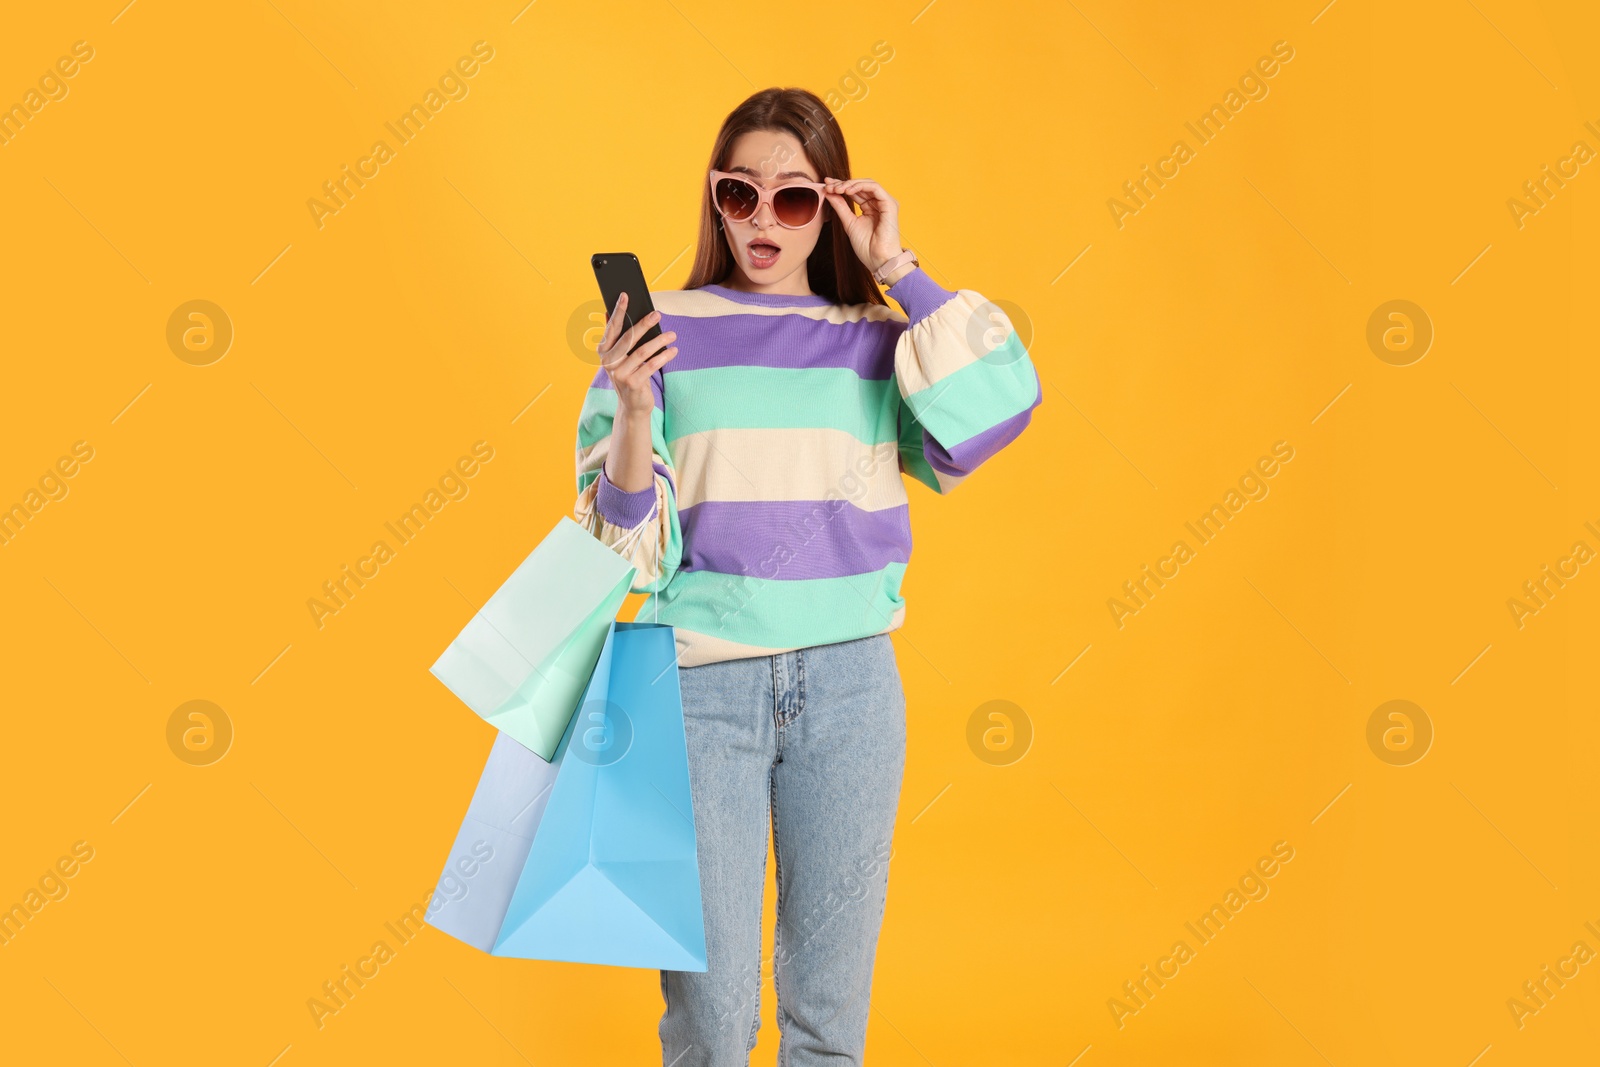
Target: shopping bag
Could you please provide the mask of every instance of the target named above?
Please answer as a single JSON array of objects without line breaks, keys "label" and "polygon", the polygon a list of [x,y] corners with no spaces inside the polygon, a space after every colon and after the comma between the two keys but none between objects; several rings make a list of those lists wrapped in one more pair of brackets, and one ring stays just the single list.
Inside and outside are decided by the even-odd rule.
[{"label": "shopping bag", "polygon": [[547,762],[503,732],[496,732],[493,746],[444,869],[425,912],[425,922],[487,953],[492,951],[557,775],[557,765]]},{"label": "shopping bag", "polygon": [[586,689],[550,763],[511,747],[510,738],[498,738],[426,915],[428,922],[454,937],[500,956],[701,972],[707,971],[702,899],[674,633],[670,624],[612,622]]},{"label": "shopping bag", "polygon": [[465,626],[432,666],[430,672],[476,713],[544,759],[551,759],[595,666],[610,626],[628,593],[636,569],[620,553],[604,545],[572,518],[564,516]]}]

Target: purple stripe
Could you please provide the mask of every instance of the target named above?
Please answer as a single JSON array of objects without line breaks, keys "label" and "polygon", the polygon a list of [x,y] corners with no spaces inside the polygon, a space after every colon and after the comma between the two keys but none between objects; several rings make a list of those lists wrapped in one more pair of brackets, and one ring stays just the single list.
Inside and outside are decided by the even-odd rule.
[{"label": "purple stripe", "polygon": [[875,572],[892,562],[908,563],[912,541],[908,505],[867,512],[842,499],[813,501],[706,501],[680,511],[684,550],[682,568],[782,580],[825,578]]},{"label": "purple stripe", "polygon": [[947,475],[962,476],[969,474],[981,464],[1019,436],[1031,421],[1033,411],[1042,401],[1042,380],[1038,380],[1036,396],[1028,408],[977,434],[950,449],[942,447],[924,427],[924,456],[934,469]]},{"label": "purple stripe", "polygon": [[603,465],[599,477],[600,483],[595,502],[596,509],[606,522],[629,529],[635,527],[647,517],[656,501],[655,482],[638,491],[624,491],[612,484]]},{"label": "purple stripe", "polygon": [[894,320],[831,323],[796,314],[774,316],[733,312],[709,318],[662,314],[662,326],[678,333],[679,354],[666,366],[665,373],[731,366],[753,366],[791,369],[848,368],[865,380],[888,380],[894,375],[894,350],[906,326]]},{"label": "purple stripe", "polygon": [[[902,305],[910,324],[890,320],[832,323],[799,314],[766,315],[733,310],[710,317],[661,314],[662,330],[677,332],[678,356],[650,377],[654,407],[666,411],[662,392],[666,373],[735,366],[754,366],[787,369],[839,368],[852,370],[863,380],[887,381],[894,377],[896,346],[909,326],[919,323],[956,295],[917,267],[886,291]],[[613,389],[609,374],[600,366],[590,384],[591,389]],[[722,296],[721,286],[706,286]],[[781,306],[799,298],[784,297]],[[764,295],[737,293],[738,298]]]}]

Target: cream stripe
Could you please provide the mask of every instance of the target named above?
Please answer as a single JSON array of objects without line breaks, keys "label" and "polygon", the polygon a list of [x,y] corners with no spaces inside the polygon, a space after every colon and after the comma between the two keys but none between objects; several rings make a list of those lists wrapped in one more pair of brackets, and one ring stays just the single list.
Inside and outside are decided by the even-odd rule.
[{"label": "cream stripe", "polygon": [[[613,436],[609,433],[586,448],[580,447],[576,449],[576,457],[577,471],[581,474],[597,472],[604,466],[609,454]],[[659,463],[668,468],[675,485],[678,474],[658,452],[651,451],[651,464]],[[585,488],[595,488],[599,481],[598,476]],[[660,472],[650,468],[658,481],[661,477]]]},{"label": "cream stripe", "polygon": [[685,629],[675,626],[674,631],[679,654],[678,664],[682,669],[710,662],[776,654],[790,649],[774,649],[749,645]]},{"label": "cream stripe", "polygon": [[874,304],[805,306],[799,307],[769,307],[744,304],[702,289],[653,291],[650,295],[655,308],[664,314],[695,318],[707,318],[735,314],[763,315],[768,316],[794,315],[835,324],[843,324],[861,320],[876,321],[896,320],[902,322],[908,321],[904,314],[885,305]]},{"label": "cream stripe", "polygon": [[974,363],[1007,340],[1015,330],[998,306],[990,305],[990,311],[999,318],[979,326],[973,319],[988,301],[977,292],[963,289],[934,312],[901,335],[897,342],[894,367],[904,396],[912,396],[956,372]]},{"label": "cream stripe", "polygon": [[940,487],[941,495],[947,494],[966,479],[967,475],[954,476],[946,474],[930,465],[932,471]]},{"label": "cream stripe", "polygon": [[909,501],[899,468],[897,441],[867,445],[845,431],[830,429],[722,428],[680,437],[671,442],[680,511],[703,501],[766,501],[846,499],[862,510],[873,511],[904,505]]},{"label": "cream stripe", "polygon": [[[770,648],[745,644],[675,626],[674,631],[679,657],[678,664],[681,669],[713,662],[777,654],[794,650],[787,648]],[[907,607],[903,604],[892,614],[890,623],[877,633],[888,633],[903,627]]]},{"label": "cream stripe", "polygon": [[607,454],[611,435],[608,433],[587,448],[580,446],[576,447],[575,453],[576,467],[580,472],[596,469],[603,464],[605,455]]},{"label": "cream stripe", "polygon": [[[612,434],[608,433],[587,447],[576,447],[576,469],[582,473],[598,470],[604,465],[612,439]],[[660,458],[652,454],[652,461]]]}]

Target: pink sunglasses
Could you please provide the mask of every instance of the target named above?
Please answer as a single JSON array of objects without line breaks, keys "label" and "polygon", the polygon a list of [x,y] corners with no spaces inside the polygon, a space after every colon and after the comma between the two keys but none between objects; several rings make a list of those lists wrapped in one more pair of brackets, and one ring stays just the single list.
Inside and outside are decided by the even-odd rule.
[{"label": "pink sunglasses", "polygon": [[826,184],[794,179],[772,188],[763,188],[738,173],[714,170],[709,172],[713,204],[724,219],[740,222],[752,219],[762,203],[769,203],[778,223],[787,228],[803,228],[815,220],[823,204]]}]

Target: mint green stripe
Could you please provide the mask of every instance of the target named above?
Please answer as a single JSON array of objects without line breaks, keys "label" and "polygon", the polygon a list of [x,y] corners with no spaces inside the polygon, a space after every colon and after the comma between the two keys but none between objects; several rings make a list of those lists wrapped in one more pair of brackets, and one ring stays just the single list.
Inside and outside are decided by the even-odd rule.
[{"label": "mint green stripe", "polygon": [[710,429],[737,428],[800,429],[830,429],[842,431],[869,445],[895,441],[898,386],[894,379],[880,380],[862,379],[850,368],[815,368],[799,369],[752,366],[729,366],[677,372],[670,377],[669,385],[683,384],[669,394],[674,439]]},{"label": "mint green stripe", "polygon": [[1037,379],[1032,363],[1016,332],[1012,329],[1004,342],[986,355],[905,398],[911,409],[943,447],[950,449],[1028,408],[1037,396]]},{"label": "mint green stripe", "polygon": [[[587,391],[580,413],[577,431],[577,443],[579,448],[588,448],[610,434],[615,418],[617,403],[616,391],[611,389],[591,387]],[[652,410],[651,421],[652,448],[670,468],[670,453],[666,448],[663,433],[663,412],[658,408]],[[587,483],[579,483],[581,488]]]},{"label": "mint green stripe", "polygon": [[907,474],[937,492],[943,493],[933,469],[926,459],[923,436],[924,428],[907,409],[904,414],[904,425],[901,430],[899,441],[899,449],[902,465]]},{"label": "mint green stripe", "polygon": [[616,415],[617,398],[614,390],[591,387],[586,392],[579,416],[577,431],[578,448],[589,448],[610,433]]},{"label": "mint green stripe", "polygon": [[805,647],[860,637],[864,628],[875,632],[889,625],[895,612],[904,604],[900,589],[906,565],[895,561],[877,572],[842,577],[798,580],[768,579],[698,570],[679,572],[671,585],[670,596],[657,606],[654,595],[643,603],[635,618],[662,623],[744,644],[767,647]]}]

